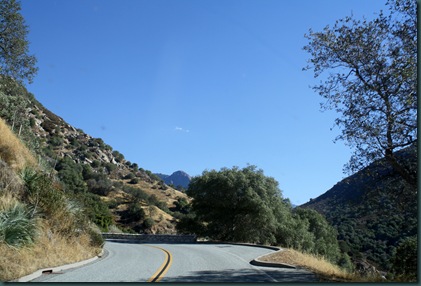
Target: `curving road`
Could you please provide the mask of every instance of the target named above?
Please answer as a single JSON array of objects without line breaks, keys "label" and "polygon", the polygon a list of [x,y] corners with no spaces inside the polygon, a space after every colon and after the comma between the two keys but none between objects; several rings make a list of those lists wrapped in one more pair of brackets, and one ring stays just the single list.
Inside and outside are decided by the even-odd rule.
[{"label": "curving road", "polygon": [[249,262],[259,256],[273,252],[273,250],[257,247],[223,244],[144,244],[113,241],[107,241],[104,247],[106,251],[103,257],[83,267],[72,269],[59,273],[45,274],[31,282],[313,282],[317,281],[315,275],[310,272],[300,269],[294,269],[252,266]]}]

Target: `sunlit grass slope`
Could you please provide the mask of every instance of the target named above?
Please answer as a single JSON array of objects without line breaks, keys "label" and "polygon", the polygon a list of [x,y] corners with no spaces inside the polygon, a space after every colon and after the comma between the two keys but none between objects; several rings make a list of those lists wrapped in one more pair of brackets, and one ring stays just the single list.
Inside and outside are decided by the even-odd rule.
[{"label": "sunlit grass slope", "polygon": [[21,140],[17,138],[10,128],[1,117],[0,120],[0,159],[7,163],[10,167],[16,171],[21,170],[26,166],[31,167],[35,167],[37,162],[33,154],[29,151]]},{"label": "sunlit grass slope", "polygon": [[74,206],[60,189],[52,177],[41,170],[31,152],[12,131],[8,125],[0,118],[0,281],[9,281],[26,275],[43,268],[57,266],[90,258],[99,253],[101,244],[96,240],[89,222],[85,219],[81,210]]}]

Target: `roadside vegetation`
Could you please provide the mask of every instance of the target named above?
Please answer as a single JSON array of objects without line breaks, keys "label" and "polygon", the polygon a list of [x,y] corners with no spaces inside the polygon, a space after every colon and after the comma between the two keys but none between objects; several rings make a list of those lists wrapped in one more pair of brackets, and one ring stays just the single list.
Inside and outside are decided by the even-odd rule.
[{"label": "roadside vegetation", "polygon": [[179,233],[192,233],[215,240],[223,241],[253,243],[271,245],[279,245],[289,248],[293,248],[306,253],[323,256],[332,263],[337,264],[348,271],[352,271],[352,264],[346,254],[341,253],[337,239],[337,231],[327,223],[324,217],[315,211],[309,209],[293,208],[288,199],[282,198],[282,192],[278,187],[278,182],[270,177],[266,177],[262,171],[253,166],[249,166],[242,169],[235,167],[230,169],[224,168],[219,171],[213,170],[204,172],[199,176],[193,178],[186,192],[192,198],[191,209],[189,214],[181,218],[177,226]]},{"label": "roadside vegetation", "polygon": [[0,253],[0,281],[8,281],[30,273],[40,268],[56,266],[89,258],[94,256],[101,251],[102,239],[97,234],[94,226],[83,214],[83,210],[77,202],[66,196],[55,178],[44,171],[40,167],[35,165],[36,160],[31,153],[19,139],[15,136],[2,119],[0,119],[0,128],[2,136],[0,138],[0,147],[2,151],[0,155]]},{"label": "roadside vegetation", "polygon": [[[410,222],[415,225],[416,219],[407,220],[397,215],[393,219],[371,218],[366,213],[374,214],[372,208],[359,213],[349,209],[353,216],[364,214],[370,224],[366,231],[358,233],[356,223],[331,212],[342,225],[336,229],[317,211],[304,208],[293,208],[288,199],[283,197],[276,181],[254,166],[206,171],[192,180],[185,194],[177,193],[152,173],[125,159],[124,155],[105,144],[101,138],[92,138],[68,125],[60,118],[42,106],[24,87],[25,82],[32,82],[37,70],[35,57],[29,54],[26,37],[28,30],[20,13],[20,1],[0,0],[0,171],[0,281],[8,281],[30,273],[38,269],[82,260],[100,253],[103,242],[100,231],[121,231],[141,233],[175,233],[174,223],[179,233],[194,233],[199,236],[221,241],[242,242],[280,246],[288,249],[262,259],[287,263],[310,269],[328,281],[383,281],[379,273],[361,275],[352,259],[362,253],[369,253],[368,258],[388,265],[387,281],[417,281],[417,237],[412,228],[402,235],[398,226]],[[404,190],[410,190],[416,196],[417,165],[407,166],[394,152],[406,147],[416,145],[417,127],[415,122],[417,106],[416,81],[416,41],[414,5],[410,0],[399,1],[388,1],[390,16],[381,13],[376,20],[360,22],[349,17],[338,21],[332,29],[327,28],[319,33],[312,32],[307,36],[309,43],[305,48],[312,56],[307,69],[313,69],[316,77],[339,66],[349,69],[349,75],[331,72],[326,82],[313,88],[328,101],[323,108],[344,111],[336,123],[343,128],[343,134],[336,139],[346,141],[356,149],[347,167],[351,171],[358,170],[382,157],[404,181],[394,196],[399,198],[402,209],[417,209],[416,202],[401,195]],[[378,208],[392,213],[394,200],[383,197]],[[375,244],[367,237],[377,237],[382,241],[392,237],[390,251],[382,244]],[[377,39],[389,44],[384,46],[370,42]],[[377,202],[377,196],[364,198]],[[344,51],[356,55],[350,58]]]},{"label": "roadside vegetation", "polygon": [[384,281],[381,277],[377,276],[367,277],[363,277],[355,272],[351,272],[342,268],[321,256],[302,252],[288,248],[284,248],[283,250],[260,258],[261,261],[280,263],[284,263],[309,270],[316,274],[319,278],[321,282],[365,282]]},{"label": "roadside vegetation", "polygon": [[199,176],[193,178],[186,192],[192,198],[192,202],[183,207],[189,210],[188,214],[182,216],[177,225],[178,232],[187,234],[192,233],[216,241],[225,241],[279,246],[288,250],[265,257],[266,261],[282,262],[306,268],[318,274],[323,279],[329,281],[350,281],[354,282],[381,281],[412,281],[416,280],[417,251],[416,236],[402,239],[391,258],[391,268],[387,274],[380,272],[363,260],[349,256],[347,250],[339,244],[337,231],[327,221],[324,216],[314,210],[300,207],[293,208],[287,199],[283,198],[277,182],[272,177],[266,177],[262,171],[253,166],[249,166],[242,169],[237,167],[206,171]]}]

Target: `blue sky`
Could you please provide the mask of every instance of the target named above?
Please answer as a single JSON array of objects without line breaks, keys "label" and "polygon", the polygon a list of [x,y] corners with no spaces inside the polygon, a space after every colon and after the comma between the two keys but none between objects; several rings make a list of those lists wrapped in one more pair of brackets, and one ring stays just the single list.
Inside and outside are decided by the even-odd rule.
[{"label": "blue sky", "polygon": [[255,165],[277,180],[284,197],[299,205],[322,194],[346,176],[342,171],[343,166],[349,159],[352,151],[342,142],[332,143],[340,131],[337,127],[332,129],[337,113],[320,111],[321,98],[309,86],[318,83],[311,71],[301,71],[309,57],[301,48],[308,43],[304,36],[310,28],[319,31],[336,20],[349,15],[371,17],[382,9],[387,10],[384,0],[313,0],[299,1],[271,0],[72,0],[22,0],[22,13],[29,28],[30,52],[37,56],[39,72],[34,81],[28,88],[42,104],[72,125],[95,137],[101,138],[131,161],[153,172],[170,174],[175,171],[182,170],[193,176],[200,175],[203,171],[225,167]]}]

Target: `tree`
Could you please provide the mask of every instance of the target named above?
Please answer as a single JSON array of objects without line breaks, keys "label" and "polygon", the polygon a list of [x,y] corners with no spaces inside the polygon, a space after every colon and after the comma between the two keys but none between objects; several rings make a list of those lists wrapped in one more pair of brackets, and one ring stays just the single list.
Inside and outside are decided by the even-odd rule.
[{"label": "tree", "polygon": [[416,143],[417,137],[417,24],[416,1],[407,0],[388,1],[390,13],[386,15],[382,11],[372,20],[356,20],[352,15],[336,21],[333,27],[326,26],[322,32],[311,31],[305,37],[310,41],[304,48],[311,56],[304,70],[313,69],[316,78],[325,72],[329,73],[320,84],[312,88],[328,101],[322,103],[322,109],[334,109],[343,115],[334,122],[342,128],[342,133],[335,140],[345,140],[355,150],[346,169],[353,172],[361,169],[376,159],[385,158],[410,186],[416,186],[416,174],[407,170],[395,156],[393,152]]},{"label": "tree", "polygon": [[262,169],[258,171],[254,165],[241,169],[235,167],[231,169],[224,168],[219,171],[204,171],[201,176],[193,178],[186,192],[192,199],[192,211],[196,214],[194,226],[195,230],[201,230],[200,235],[208,236],[214,239],[229,241],[267,243],[274,243],[276,231],[278,227],[277,213],[279,208],[286,208],[282,201],[281,192],[278,187],[278,183],[272,178],[264,176]]},{"label": "tree", "polygon": [[0,74],[7,79],[12,79],[21,82],[26,79],[31,83],[37,71],[36,64],[36,57],[28,54],[29,50],[29,43],[26,38],[28,32],[28,28],[25,24],[24,17],[20,14],[21,6],[18,0],[0,0]]},{"label": "tree", "polygon": [[315,210],[311,209],[303,208],[294,208],[294,214],[297,215],[297,219],[299,220],[308,222],[308,226],[307,231],[313,234],[314,238],[314,245],[312,249],[303,249],[313,253],[322,255],[334,262],[338,260],[340,256],[340,251],[339,244],[337,240],[337,232],[327,221],[322,215]]},{"label": "tree", "polygon": [[392,269],[395,273],[397,277],[403,280],[407,279],[411,281],[417,281],[417,270],[418,262],[417,249],[418,251],[417,244],[417,235],[405,238],[398,246],[392,259],[393,267]]}]

